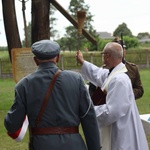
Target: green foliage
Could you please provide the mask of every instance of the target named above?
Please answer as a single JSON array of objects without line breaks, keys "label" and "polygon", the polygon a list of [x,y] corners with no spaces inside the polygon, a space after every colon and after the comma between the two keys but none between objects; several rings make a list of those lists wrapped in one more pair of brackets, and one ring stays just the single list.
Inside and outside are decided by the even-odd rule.
[{"label": "green foliage", "polygon": [[6,51],[0,51],[0,59],[3,60],[8,60],[9,59],[9,55],[8,50],[4,50]]},{"label": "green foliage", "polygon": [[127,61],[133,62],[134,63],[138,65],[142,65],[145,64],[146,65],[148,60],[150,60],[150,54],[149,56],[150,51],[148,50],[143,50],[145,49],[141,50],[127,50],[126,54],[125,58],[126,56]]},{"label": "green foliage", "polygon": [[145,43],[140,43],[140,48],[143,49],[149,49],[150,47],[150,42],[143,42]]},{"label": "green foliage", "polygon": [[0,110],[8,110],[9,107],[10,109],[10,105],[11,105],[13,101],[12,102],[14,95],[14,89],[15,81],[14,83],[13,79],[6,79],[8,80],[4,79],[0,79],[1,94],[0,95]]},{"label": "green foliage", "polygon": [[76,16],[76,12],[79,10],[85,10],[84,5],[84,0],[71,0],[68,8],[72,15],[72,16],[78,18]]},{"label": "green foliage", "polygon": [[[144,49],[141,50],[137,49],[133,50],[129,49],[128,51],[127,49],[126,58],[127,60],[132,62],[136,64],[142,65],[145,64],[145,65],[147,64],[147,60],[150,60],[150,50]],[[77,67],[76,63],[76,59],[75,56],[76,50],[74,51],[67,51],[65,48],[63,52],[62,48],[61,54],[60,61],[58,64],[60,68],[66,69],[79,68],[80,66],[79,64]],[[101,66],[102,64],[101,60],[102,60],[100,53],[103,49],[98,49],[98,51],[88,51],[88,52],[84,49],[82,51],[85,57],[85,59],[96,64],[96,65]],[[4,52],[0,52],[0,59],[6,61],[6,62],[7,63],[3,62],[2,69],[5,73],[10,73],[12,72],[11,67],[12,69],[11,64],[9,59],[8,52],[6,51]],[[99,43],[102,44],[103,42],[103,41]],[[104,43],[102,46],[103,46],[106,44]],[[62,44],[63,46],[63,43]],[[87,46],[88,48],[88,45]],[[64,63],[61,63],[62,62]]]},{"label": "green foliage", "polygon": [[124,40],[126,47],[126,49],[133,48],[135,48],[139,46],[140,44],[137,38],[134,37],[124,36],[123,40]]},{"label": "green foliage", "polygon": [[69,38],[63,37],[62,38],[57,40],[57,41],[59,44],[61,48],[61,50],[65,51],[66,50],[72,51],[71,50],[69,46],[70,45],[71,45],[70,41],[67,39]]},{"label": "green foliage", "polygon": [[150,34],[148,32],[144,32],[142,33],[138,33],[137,38],[139,39],[146,38],[144,37],[150,38]]},{"label": "green foliage", "polygon": [[149,89],[150,77],[149,79],[150,70],[140,70],[141,80],[143,85],[144,91],[144,93],[143,97],[136,101],[138,108],[140,112],[140,114],[146,114],[150,113],[150,103],[149,99],[150,95],[150,87]]},{"label": "green foliage", "polygon": [[[0,126],[0,130],[1,136],[0,140],[1,146],[0,144],[0,149],[9,150],[27,150],[28,148],[28,136],[29,138],[28,132],[25,137],[21,143],[17,143],[8,137],[6,133],[6,129],[5,129],[3,124],[4,118],[12,103],[13,103],[14,93],[14,89],[15,83],[13,79],[0,79]],[[150,92],[149,84],[150,82],[150,77],[149,79],[150,70],[140,70],[141,78],[141,80],[143,84],[144,89],[144,93],[143,97],[136,101],[140,114],[144,114],[149,113],[150,101],[149,102]],[[144,50],[138,51],[139,50],[133,51],[128,50],[126,56],[126,60],[134,62],[141,61],[145,63],[146,59],[146,55],[147,56]],[[72,69],[72,68],[72,64],[75,66],[77,66],[73,68],[74,69],[82,67],[76,62],[75,55],[76,51],[74,52],[65,52],[61,54],[65,57],[64,60],[66,60],[64,64],[64,68],[67,67],[67,69]],[[98,66],[100,66],[102,65],[102,61],[100,52],[84,52],[84,55],[85,59],[89,61],[93,60],[93,63]],[[3,59],[7,59],[9,58],[8,53],[8,51],[2,51],[4,52],[0,52],[0,58]],[[150,148],[150,136],[147,136],[147,138]],[[84,137],[81,127],[80,126],[81,135]],[[60,62],[58,65],[61,66]],[[150,59],[150,54],[149,56],[149,61]]]},{"label": "green foliage", "polygon": [[[138,47],[141,46],[143,47],[147,45],[148,47],[148,44],[147,43],[143,43],[141,44],[138,40],[138,39],[134,37],[124,36],[123,39],[125,43],[127,51],[129,49],[136,48],[136,51]],[[102,51],[104,47],[107,43],[112,41],[112,39],[103,39],[97,38],[98,44],[98,50]]]},{"label": "green foliage", "polygon": [[57,20],[58,19],[54,17],[55,15],[56,9],[50,2],[50,37],[51,37],[55,38],[56,34],[57,33],[59,32],[55,29],[56,22]]},{"label": "green foliage", "polygon": [[100,39],[99,37],[98,44],[98,50],[101,51],[102,51],[105,46],[107,43],[113,41],[109,39],[105,40],[106,39]]},{"label": "green foliage", "polygon": [[[22,142],[17,143],[8,137],[6,133],[6,129],[5,129],[3,124],[4,118],[11,105],[13,101],[14,94],[14,90],[15,82],[12,80],[14,79],[0,79],[1,94],[0,95],[0,131],[1,135],[0,142],[1,143],[0,148],[2,150],[27,150],[28,148],[28,140],[29,136],[28,132]],[[149,74],[150,74],[150,70],[140,70],[141,78],[143,84],[144,90],[144,94],[142,98],[136,101],[140,114],[144,114],[149,113],[150,101],[149,103],[150,91],[149,85],[150,81]],[[147,135],[148,144],[150,149],[150,136]],[[80,127],[80,132],[82,137],[84,138],[84,137],[81,126]],[[98,54],[93,54],[96,55],[100,55]]]},{"label": "green foliage", "polygon": [[[129,49],[138,47],[140,44],[139,42],[136,38],[132,37],[126,36],[125,35],[124,40],[126,47],[126,49]],[[107,43],[112,41],[112,39],[99,39],[98,42],[98,50],[102,51],[104,47]]]},{"label": "green foliage", "polygon": [[[141,81],[142,81],[143,86],[144,90],[144,94],[143,97],[138,100],[136,100],[136,102],[138,109],[141,115],[142,114],[149,114],[150,112],[150,103],[149,99],[150,95],[150,87],[149,89],[150,77],[149,79],[150,70],[140,70]],[[150,135],[147,135],[147,139],[149,147],[150,149]]]},{"label": "green foliage", "polygon": [[121,24],[117,27],[113,33],[113,36],[116,36],[114,37],[119,36],[120,38],[122,32],[124,36],[131,36],[132,37],[133,36],[131,31],[130,30],[127,26],[126,23],[123,23]]},{"label": "green foliage", "polygon": [[[67,43],[64,43],[65,46],[66,44],[66,48],[68,48],[70,50],[74,50],[76,48],[77,50],[78,46],[78,42],[77,29],[76,31],[75,27],[71,26],[67,26],[69,27],[66,27],[66,32],[65,36],[66,40]],[[80,38],[80,42],[82,38],[83,39],[81,36]]]},{"label": "green foliage", "polygon": [[2,60],[1,65],[0,63],[1,67],[1,71],[4,73],[11,73],[12,71],[12,66],[9,58],[9,54],[8,51],[0,51],[0,60]]},{"label": "green foliage", "polygon": [[0,51],[5,51],[9,48],[7,46],[3,46],[2,48],[0,45]]},{"label": "green foliage", "polygon": [[[62,43],[61,40],[63,40],[63,44],[66,50],[67,49],[74,50],[78,49],[79,46],[78,43],[81,43],[81,49],[86,49],[88,48],[90,50],[95,50],[95,48],[83,35],[79,37],[78,38],[78,33],[76,28],[73,26],[69,26],[67,27],[66,28],[66,32],[65,37],[64,37],[60,39],[59,40],[60,43]],[[77,11],[81,10],[86,12],[86,18],[84,24],[84,29],[86,29],[92,36],[96,37],[95,31],[91,24],[93,15],[92,16],[90,12],[89,11],[89,6],[84,3],[84,0],[71,0],[70,3],[69,8],[68,6],[68,11],[75,20],[77,20]],[[83,42],[78,42],[78,40],[82,41]],[[66,40],[63,39],[66,38]],[[67,43],[64,43],[65,42]]]},{"label": "green foliage", "polygon": [[[137,48],[140,44],[137,38],[133,37],[125,36],[124,35],[123,40],[126,46],[126,49]],[[102,51],[104,47],[107,43],[112,41],[112,39],[100,39],[100,38],[96,41],[98,41],[98,50],[101,50]]]}]

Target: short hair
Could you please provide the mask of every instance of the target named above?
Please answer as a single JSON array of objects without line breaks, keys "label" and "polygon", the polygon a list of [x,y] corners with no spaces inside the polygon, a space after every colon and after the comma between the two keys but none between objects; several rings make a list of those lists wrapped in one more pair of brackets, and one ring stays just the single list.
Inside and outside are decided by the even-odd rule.
[{"label": "short hair", "polygon": [[108,42],[104,48],[106,52],[110,52],[114,59],[115,58],[123,58],[123,49],[121,45],[115,42],[109,42],[109,44]]}]

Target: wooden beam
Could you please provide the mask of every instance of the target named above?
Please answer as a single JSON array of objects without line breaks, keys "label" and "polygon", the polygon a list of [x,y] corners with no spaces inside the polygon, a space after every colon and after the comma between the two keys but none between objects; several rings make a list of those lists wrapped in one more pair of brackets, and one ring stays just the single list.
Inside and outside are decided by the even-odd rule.
[{"label": "wooden beam", "polygon": [[[78,24],[76,20],[61,6],[56,0],[50,0],[50,1],[55,8],[56,6],[57,10],[58,10],[72,23],[74,27],[78,29]],[[93,45],[97,45],[97,42],[93,36],[83,28],[82,29],[82,33]]]}]

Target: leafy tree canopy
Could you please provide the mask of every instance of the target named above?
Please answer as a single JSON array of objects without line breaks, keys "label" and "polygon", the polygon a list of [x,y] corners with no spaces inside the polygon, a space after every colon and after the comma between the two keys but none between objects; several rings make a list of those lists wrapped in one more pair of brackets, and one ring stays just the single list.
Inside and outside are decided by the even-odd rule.
[{"label": "leafy tree canopy", "polygon": [[[93,15],[92,16],[90,12],[89,11],[89,6],[84,3],[84,0],[71,0],[70,3],[69,8],[68,6],[68,11],[72,17],[76,20],[77,20],[77,11],[80,11],[81,10],[86,12],[86,18],[84,24],[84,29],[86,29],[92,36],[96,37],[95,31],[96,32],[91,24]],[[68,42],[63,44],[67,46],[66,47],[67,50],[68,46],[70,50],[73,50],[78,48],[78,34],[77,30],[74,26],[70,25],[71,26],[66,27],[66,32],[65,36],[66,40],[65,41]],[[82,34],[81,36],[81,49],[86,49],[84,48],[91,50],[95,50],[95,48]],[[61,43],[59,39],[60,44]],[[69,45],[66,44],[71,44]],[[62,39],[64,40],[64,38]]]},{"label": "leafy tree canopy", "polygon": [[128,36],[124,36],[124,40],[126,47],[126,49],[133,48],[134,48],[138,47],[140,43],[139,42],[137,38]]},{"label": "leafy tree canopy", "polygon": [[137,38],[140,39],[145,38],[149,38],[150,36],[150,34],[147,32],[143,32],[145,33],[138,33]]},{"label": "leafy tree canopy", "polygon": [[128,27],[127,27],[126,23],[123,23],[121,24],[117,27],[113,33],[113,36],[117,37],[115,36],[120,36],[122,32],[123,34],[123,36],[128,36],[133,37],[132,33]]}]

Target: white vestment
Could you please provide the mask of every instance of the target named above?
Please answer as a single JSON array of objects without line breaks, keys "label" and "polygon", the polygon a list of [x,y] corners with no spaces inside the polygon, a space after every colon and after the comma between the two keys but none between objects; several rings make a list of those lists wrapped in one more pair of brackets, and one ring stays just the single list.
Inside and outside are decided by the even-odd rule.
[{"label": "white vestment", "polygon": [[86,61],[85,60],[82,66],[81,72],[84,78],[92,83],[96,86],[102,87],[102,89],[104,88],[107,92],[106,100],[106,104],[98,106],[95,106],[95,109],[100,128],[102,131],[102,146],[104,150],[149,150],[145,134],[143,127],[136,104],[132,88],[131,82],[127,74],[122,71],[117,71],[126,66],[122,63],[121,63],[115,67],[112,71],[108,77],[108,74],[109,70],[107,69],[100,68]]}]

